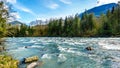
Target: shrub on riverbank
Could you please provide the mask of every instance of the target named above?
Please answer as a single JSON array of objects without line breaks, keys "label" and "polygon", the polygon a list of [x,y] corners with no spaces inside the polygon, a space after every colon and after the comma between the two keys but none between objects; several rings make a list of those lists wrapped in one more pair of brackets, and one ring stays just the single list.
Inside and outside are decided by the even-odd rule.
[{"label": "shrub on riverbank", "polygon": [[0,67],[3,68],[18,68],[19,61],[17,60],[12,59],[12,57],[3,55],[0,55]]}]

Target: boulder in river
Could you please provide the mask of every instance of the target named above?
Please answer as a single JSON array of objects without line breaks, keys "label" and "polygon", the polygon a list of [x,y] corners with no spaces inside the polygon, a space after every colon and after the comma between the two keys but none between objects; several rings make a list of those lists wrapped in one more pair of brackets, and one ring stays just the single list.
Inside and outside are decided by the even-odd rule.
[{"label": "boulder in river", "polygon": [[26,63],[30,63],[36,61],[40,60],[39,59],[38,56],[31,56],[33,57],[24,58],[24,61],[22,62]]},{"label": "boulder in river", "polygon": [[35,68],[35,67],[43,65],[43,62],[41,61],[37,61],[39,62],[33,62],[28,65],[27,68]]},{"label": "boulder in river", "polygon": [[93,48],[89,46],[90,47],[86,47],[86,50],[90,51],[95,50]]}]

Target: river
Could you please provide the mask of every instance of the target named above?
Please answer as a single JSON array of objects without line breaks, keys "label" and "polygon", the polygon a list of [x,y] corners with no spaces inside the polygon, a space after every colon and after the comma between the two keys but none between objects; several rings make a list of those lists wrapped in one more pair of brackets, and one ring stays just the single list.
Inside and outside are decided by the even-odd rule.
[{"label": "river", "polygon": [[[24,58],[32,56],[39,56],[39,61],[43,61],[44,64],[41,66],[36,68],[120,68],[120,38],[82,38],[78,37],[74,38],[54,37],[19,37],[17,38],[6,38],[6,40],[5,44],[7,49],[7,53],[12,56],[12,57],[16,59],[21,60]],[[85,48],[87,47],[91,47],[95,50],[89,51],[88,52]],[[23,64],[18,67],[22,68],[25,68],[27,64]],[[25,48],[26,47],[28,48]]]}]

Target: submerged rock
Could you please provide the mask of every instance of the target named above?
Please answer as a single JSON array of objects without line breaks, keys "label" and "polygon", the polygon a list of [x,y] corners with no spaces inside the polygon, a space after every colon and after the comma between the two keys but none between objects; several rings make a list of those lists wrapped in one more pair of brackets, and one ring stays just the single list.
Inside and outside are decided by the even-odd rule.
[{"label": "submerged rock", "polygon": [[90,51],[95,50],[91,47],[86,47],[86,50]]},{"label": "submerged rock", "polygon": [[42,66],[43,64],[43,62],[41,61],[37,61],[39,62],[33,62],[26,67],[29,68],[34,68],[38,66]]}]

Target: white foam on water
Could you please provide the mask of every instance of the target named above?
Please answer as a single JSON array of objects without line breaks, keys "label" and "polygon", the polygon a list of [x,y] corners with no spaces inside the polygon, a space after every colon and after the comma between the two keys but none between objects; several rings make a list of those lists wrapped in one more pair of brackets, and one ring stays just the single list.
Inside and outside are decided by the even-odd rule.
[{"label": "white foam on water", "polygon": [[25,43],[31,43],[28,41],[29,42],[26,41],[22,42]]},{"label": "white foam on water", "polygon": [[30,40],[31,43],[37,42],[34,40]]},{"label": "white foam on water", "polygon": [[61,42],[69,45],[74,45],[76,44],[72,41],[64,41],[66,42]]},{"label": "white foam on water", "polygon": [[73,42],[68,42],[69,45],[75,45],[75,43]]},{"label": "white foam on water", "polygon": [[109,41],[110,42],[103,41],[98,43],[103,49],[105,49],[116,50],[120,50],[120,44],[116,42],[112,41],[111,42]]},{"label": "white foam on water", "polygon": [[83,42],[73,42],[78,45],[82,45],[87,44]]},{"label": "white foam on water", "polygon": [[11,51],[22,51],[27,50],[25,47],[25,46],[21,47],[20,47],[16,49],[8,50]]},{"label": "white foam on water", "polygon": [[77,48],[69,48],[69,50],[77,50]]},{"label": "white foam on water", "polygon": [[33,45],[31,46],[29,47],[31,48],[45,48],[43,46]]},{"label": "white foam on water", "polygon": [[78,51],[76,51],[69,49],[65,52],[69,53],[73,53],[75,55],[84,55],[86,54]]},{"label": "white foam on water", "polygon": [[40,43],[34,43],[34,44],[38,45],[36,44],[42,44]]},{"label": "white foam on water", "polygon": [[31,39],[27,41],[23,41],[23,43],[34,43],[38,41],[34,39]]},{"label": "white foam on water", "polygon": [[58,46],[58,49],[62,52],[66,52],[67,48],[63,48],[62,46]]},{"label": "white foam on water", "polygon": [[45,54],[40,58],[45,59],[51,59],[52,58],[50,54]]},{"label": "white foam on water", "polygon": [[112,68],[120,68],[120,62],[112,62],[111,67]]},{"label": "white foam on water", "polygon": [[118,57],[113,56],[113,57],[112,61],[115,62],[120,62],[120,58]]},{"label": "white foam on water", "polygon": [[67,60],[67,59],[64,54],[59,54],[58,58],[58,62],[63,62]]},{"label": "white foam on water", "polygon": [[58,48],[61,52],[72,53],[76,54],[77,55],[83,55],[86,54],[79,51],[75,51],[78,49],[76,48],[65,48],[61,46],[58,46]]},{"label": "white foam on water", "polygon": [[73,50],[77,48],[70,48],[65,52],[70,53],[72,53],[76,55],[84,55],[86,54],[79,51],[75,51]]},{"label": "white foam on water", "polygon": [[23,41],[23,43],[35,43],[37,41],[33,40],[29,40],[31,41]]},{"label": "white foam on water", "polygon": [[23,47],[19,47],[18,49],[26,49],[24,45]]}]

